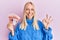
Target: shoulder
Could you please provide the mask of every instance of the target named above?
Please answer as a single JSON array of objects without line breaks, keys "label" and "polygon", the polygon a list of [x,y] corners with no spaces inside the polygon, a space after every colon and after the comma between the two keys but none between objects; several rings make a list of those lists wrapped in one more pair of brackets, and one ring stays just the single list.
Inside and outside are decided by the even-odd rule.
[{"label": "shoulder", "polygon": [[41,30],[44,26],[43,22],[41,20],[37,20],[38,25]]},{"label": "shoulder", "polygon": [[41,20],[37,20],[38,24],[42,24],[42,21]]},{"label": "shoulder", "polygon": [[42,21],[41,20],[37,20],[38,25],[42,25],[40,26],[44,25]]},{"label": "shoulder", "polygon": [[15,26],[15,30],[19,30],[20,24],[22,23],[18,22]]}]

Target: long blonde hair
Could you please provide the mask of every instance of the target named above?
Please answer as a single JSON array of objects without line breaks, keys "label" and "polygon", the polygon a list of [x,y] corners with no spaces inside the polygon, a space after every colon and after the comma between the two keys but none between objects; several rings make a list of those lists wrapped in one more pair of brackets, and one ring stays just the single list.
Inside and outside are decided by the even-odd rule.
[{"label": "long blonde hair", "polygon": [[[24,12],[23,10],[24,16],[23,20],[20,26],[20,29],[25,30],[26,30],[27,25],[28,25],[26,21],[26,12],[25,14],[26,5],[30,4],[34,6],[35,5],[31,2],[27,2],[24,7]],[[38,24],[36,19],[35,18],[35,10],[34,13],[34,18],[33,25],[34,29],[39,30]]]}]

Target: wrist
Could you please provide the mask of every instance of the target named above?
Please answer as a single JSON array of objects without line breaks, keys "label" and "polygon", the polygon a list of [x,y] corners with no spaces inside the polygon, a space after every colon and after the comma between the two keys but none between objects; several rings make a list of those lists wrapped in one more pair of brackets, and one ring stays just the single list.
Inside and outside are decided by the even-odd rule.
[{"label": "wrist", "polygon": [[12,35],[13,37],[14,35],[14,31],[11,31]]}]

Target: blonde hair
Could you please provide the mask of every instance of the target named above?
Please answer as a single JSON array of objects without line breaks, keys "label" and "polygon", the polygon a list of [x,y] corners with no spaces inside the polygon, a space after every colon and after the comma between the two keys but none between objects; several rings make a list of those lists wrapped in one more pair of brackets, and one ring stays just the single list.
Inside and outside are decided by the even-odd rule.
[{"label": "blonde hair", "polygon": [[[22,30],[26,30],[27,25],[28,25],[26,21],[26,15],[25,11],[26,5],[30,4],[34,6],[35,5],[31,2],[27,2],[24,7],[24,11],[23,14],[24,12],[24,17],[22,22],[20,26],[20,27]],[[38,30],[39,29],[37,21],[35,18],[35,10],[34,13],[34,18],[33,25],[34,29]]]}]

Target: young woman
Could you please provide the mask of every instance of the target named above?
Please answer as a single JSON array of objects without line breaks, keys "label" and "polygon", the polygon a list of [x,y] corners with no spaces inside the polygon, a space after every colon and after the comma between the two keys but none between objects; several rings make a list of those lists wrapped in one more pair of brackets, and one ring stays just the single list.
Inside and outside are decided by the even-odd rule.
[{"label": "young woman", "polygon": [[9,20],[10,20],[7,26],[10,31],[9,35],[8,39],[9,37],[9,40],[52,40],[52,36],[51,32],[52,30],[49,26],[49,25],[51,21],[51,17],[48,17],[48,15],[45,16],[47,17],[43,19],[42,22],[38,20],[37,21],[35,17],[35,13],[34,4],[31,2],[27,2],[24,7],[24,12],[23,10],[24,17],[21,23],[18,21],[17,25],[15,25],[16,27],[16,29],[12,28],[14,27],[13,22],[12,18],[13,19],[14,18],[18,20],[20,20],[20,18],[19,17],[15,15],[11,16],[9,16]]}]

